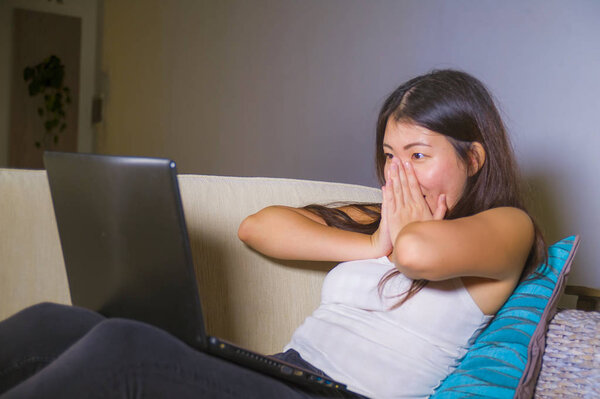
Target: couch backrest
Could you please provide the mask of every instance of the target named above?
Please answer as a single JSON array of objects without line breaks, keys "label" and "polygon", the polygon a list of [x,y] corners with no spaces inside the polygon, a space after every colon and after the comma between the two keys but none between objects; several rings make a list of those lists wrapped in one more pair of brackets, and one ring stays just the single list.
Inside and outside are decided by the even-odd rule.
[{"label": "couch backrest", "polygon": [[0,319],[4,319],[13,313],[27,306],[43,301],[52,301],[60,303],[70,303],[70,299],[60,244],[45,171],[15,170],[0,169]]},{"label": "couch backrest", "polygon": [[[362,186],[289,179],[179,175],[179,181],[208,332],[264,353],[273,353],[281,350],[295,329],[318,304],[322,279],[332,264],[321,262],[303,262],[279,261],[265,257],[251,250],[237,239],[237,228],[244,217],[268,205],[276,204],[300,206],[312,203],[327,203],[339,201],[354,201],[375,202],[381,200],[380,190]],[[0,320],[33,303],[44,301],[70,303],[64,265],[45,172],[0,169]]]}]

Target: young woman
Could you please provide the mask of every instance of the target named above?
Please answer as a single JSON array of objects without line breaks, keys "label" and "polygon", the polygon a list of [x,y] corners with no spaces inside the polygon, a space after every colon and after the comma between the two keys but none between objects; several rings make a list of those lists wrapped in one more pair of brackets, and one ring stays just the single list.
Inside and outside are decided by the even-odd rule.
[{"label": "young woman", "polygon": [[[384,103],[377,122],[376,161],[383,194],[382,204],[351,204],[336,209],[314,204],[301,209],[273,205],[244,220],[239,229],[239,238],[260,252],[277,258],[344,261],[330,272],[324,281],[321,305],[293,335],[282,357],[346,383],[354,392],[377,398],[427,397],[454,368],[471,343],[519,283],[544,258],[544,240],[523,206],[514,158],[500,116],[487,90],[478,80],[462,72],[443,69],[415,78],[400,86]],[[174,397],[313,398],[323,396],[194,351],[161,330],[128,320],[107,320],[95,313],[71,307],[45,304],[31,307],[0,323],[0,342],[11,342],[11,347],[0,345],[0,393],[1,398],[94,396],[105,397]]]},{"label": "young woman", "polygon": [[541,235],[523,206],[514,158],[503,124],[489,93],[479,81],[465,73],[445,69],[418,77],[400,86],[384,103],[377,125],[376,163],[383,194],[382,204],[352,205],[335,209],[315,205],[300,209],[277,206],[267,208],[247,218],[240,227],[239,236],[246,243],[264,254],[285,259],[344,261],[329,273],[323,285],[321,306],[294,334],[287,348],[296,350],[303,359],[358,392],[377,397],[426,397],[454,368],[472,341],[510,295],[519,281],[541,261],[545,246]]}]

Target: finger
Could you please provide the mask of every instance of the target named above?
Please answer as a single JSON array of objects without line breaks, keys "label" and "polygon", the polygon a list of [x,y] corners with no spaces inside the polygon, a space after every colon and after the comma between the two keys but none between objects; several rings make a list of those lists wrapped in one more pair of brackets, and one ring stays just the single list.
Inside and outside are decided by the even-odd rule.
[{"label": "finger", "polygon": [[406,161],[405,165],[405,169],[407,178],[408,186],[410,190],[411,197],[414,201],[421,202],[425,202],[418,180],[414,171],[413,165]]},{"label": "finger", "polygon": [[391,172],[391,167],[392,163],[387,161],[383,169],[385,179],[385,183],[389,182],[391,178],[392,178],[390,174]]},{"label": "finger", "polygon": [[386,216],[396,211],[396,205],[394,193],[394,187],[392,179],[390,178],[389,182],[384,187],[384,201],[386,205]]},{"label": "finger", "polygon": [[410,193],[406,179],[406,174],[404,171],[404,164],[397,159],[395,159],[397,167],[398,167],[398,181],[400,184],[400,188],[402,192],[402,199],[403,203],[407,203],[410,199]]},{"label": "finger", "polygon": [[381,212],[380,217],[381,215],[380,225],[385,222],[387,216],[388,200],[387,198],[388,196],[386,192],[386,186],[382,186],[381,189],[382,193]]},{"label": "finger", "polygon": [[385,183],[389,182],[391,178],[390,174],[390,170],[391,162],[386,162],[386,163],[384,167],[384,171]]},{"label": "finger", "polygon": [[391,188],[391,181],[386,184],[386,185],[382,187],[383,198],[382,199],[382,221],[387,219],[387,215],[391,212],[393,211],[393,202],[392,197],[393,199],[393,194]]},{"label": "finger", "polygon": [[393,193],[394,199],[394,204],[396,204],[400,207],[403,207],[405,203],[403,193],[403,188],[400,179],[399,175],[401,166],[395,158],[390,168],[390,178],[391,176],[390,182],[392,183],[391,188]]},{"label": "finger", "polygon": [[398,163],[398,174],[402,192],[403,198],[403,203],[405,204],[413,200],[412,197],[410,190],[404,164],[399,162]]},{"label": "finger", "polygon": [[444,217],[447,210],[446,198],[446,194],[440,194],[438,198],[438,201],[436,209],[433,215],[433,219],[436,220],[442,220]]}]

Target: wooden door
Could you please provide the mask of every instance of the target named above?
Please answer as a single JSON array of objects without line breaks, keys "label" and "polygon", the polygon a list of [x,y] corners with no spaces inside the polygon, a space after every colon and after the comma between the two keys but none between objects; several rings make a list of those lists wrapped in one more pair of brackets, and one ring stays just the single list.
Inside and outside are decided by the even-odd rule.
[{"label": "wooden door", "polygon": [[[43,168],[42,155],[44,150],[77,151],[78,116],[81,46],[81,18],[23,9],[13,9],[14,20],[10,107],[9,167],[24,168]],[[56,57],[64,68],[63,86],[59,89],[65,115],[57,116],[46,104],[54,89],[47,89],[45,93],[41,93],[31,96],[28,87],[31,82],[24,79],[24,71],[28,67],[39,72],[45,68],[50,57]],[[58,121],[48,132],[48,122],[51,126],[54,120]]]}]

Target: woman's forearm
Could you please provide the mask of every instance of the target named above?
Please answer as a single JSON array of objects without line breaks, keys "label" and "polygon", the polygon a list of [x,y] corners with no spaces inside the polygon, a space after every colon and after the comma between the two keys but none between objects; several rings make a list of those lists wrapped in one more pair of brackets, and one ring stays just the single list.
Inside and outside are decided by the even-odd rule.
[{"label": "woman's forearm", "polygon": [[245,243],[263,254],[277,258],[286,259],[325,261],[342,261],[372,258],[385,255],[380,254],[370,235],[346,231],[325,225],[319,217],[308,213],[304,210],[279,206],[272,206],[246,218],[241,224],[238,231],[239,238]]}]

